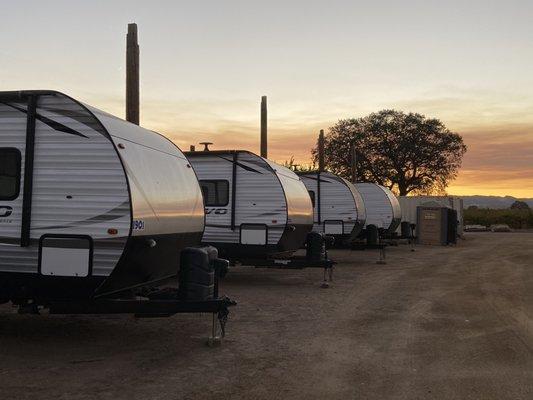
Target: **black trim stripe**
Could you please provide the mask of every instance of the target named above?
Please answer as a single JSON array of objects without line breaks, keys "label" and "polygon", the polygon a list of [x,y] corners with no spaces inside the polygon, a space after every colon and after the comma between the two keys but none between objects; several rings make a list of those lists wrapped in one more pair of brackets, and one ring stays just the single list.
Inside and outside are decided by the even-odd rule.
[{"label": "black trim stripe", "polygon": [[[301,177],[307,179],[318,181],[319,179],[315,177],[313,177],[309,175],[298,175]],[[333,182],[327,180],[323,178],[320,178],[320,182],[331,183]]]},{"label": "black trim stripe", "polygon": [[31,214],[33,186],[33,173],[34,157],[35,137],[36,117],[37,95],[33,95],[28,98],[27,112],[26,110],[27,119],[26,136],[25,150],[23,199],[22,210],[21,231],[20,246],[25,247],[29,246],[30,242]]},{"label": "black trim stripe", "polygon": [[[39,114],[34,110],[34,118],[44,123],[53,129],[59,131],[81,137],[85,138],[89,138],[89,137],[81,133],[58,122],[46,117]],[[24,113],[28,114],[28,111],[22,108],[6,102],[2,104],[4,104],[17,110]],[[31,95],[30,99],[34,97]],[[29,105],[28,108],[29,110]]]},{"label": "black trim stripe", "polygon": [[[257,174],[262,174],[262,172],[256,170],[237,161],[235,161],[225,158],[221,156],[217,156],[220,158],[231,163],[233,163],[238,166],[250,172],[259,173]],[[234,153],[237,154],[237,153],[238,152]]]},{"label": "black trim stripe", "polygon": [[69,228],[73,226],[80,225],[89,225],[98,223],[103,222],[112,221],[123,217],[129,215],[130,210],[129,207],[130,206],[129,201],[126,201],[114,208],[106,212],[99,215],[94,216],[84,220],[78,221],[73,222],[66,225],[60,225],[41,227],[37,227],[34,229],[60,229]]},{"label": "black trim stripe", "polygon": [[63,117],[70,118],[101,134],[109,139],[110,137],[108,133],[97,123],[94,122],[95,118],[84,110],[82,111],[70,110],[60,109],[53,107],[39,106],[39,107],[39,108],[59,115]]},{"label": "black trim stripe", "polygon": [[320,175],[320,171],[318,171],[317,174],[317,197],[315,200],[315,202],[317,206],[317,216],[318,222],[320,225],[321,221],[321,183],[322,181]]},{"label": "black trim stripe", "polygon": [[232,188],[231,211],[231,230],[234,231],[236,227],[235,223],[236,219],[236,205],[237,173],[236,168],[237,164],[238,154],[236,151],[233,155],[232,176]]}]

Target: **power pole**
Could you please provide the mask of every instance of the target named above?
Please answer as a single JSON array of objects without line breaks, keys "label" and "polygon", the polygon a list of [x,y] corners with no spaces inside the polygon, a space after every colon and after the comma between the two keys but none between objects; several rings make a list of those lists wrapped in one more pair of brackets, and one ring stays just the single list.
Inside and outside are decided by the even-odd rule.
[{"label": "power pole", "polygon": [[132,23],[128,25],[126,56],[126,120],[137,125],[139,125],[140,118],[139,117],[139,66],[139,54],[138,35],[137,24]]},{"label": "power pole", "polygon": [[264,158],[268,158],[268,149],[267,126],[267,96],[261,96],[261,113],[260,144],[260,155]]},{"label": "power pole", "polygon": [[324,170],[325,163],[324,156],[324,131],[325,130],[321,129],[319,134],[318,143],[318,154],[319,168],[319,172],[323,172]]},{"label": "power pole", "polygon": [[352,182],[355,183],[357,182],[357,151],[354,143],[351,146],[351,155],[350,153],[351,159],[351,172]]}]

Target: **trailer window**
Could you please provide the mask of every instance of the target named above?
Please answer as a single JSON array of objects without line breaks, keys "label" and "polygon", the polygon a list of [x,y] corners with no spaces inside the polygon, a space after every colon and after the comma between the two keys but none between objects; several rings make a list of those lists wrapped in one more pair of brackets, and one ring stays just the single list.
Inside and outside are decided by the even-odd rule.
[{"label": "trailer window", "polygon": [[0,148],[0,200],[13,200],[17,198],[19,194],[21,167],[21,154],[19,150],[14,148]]},{"label": "trailer window", "polygon": [[225,206],[229,203],[229,182],[226,180],[201,180],[200,183],[204,199],[205,206],[214,206],[218,207]]},{"label": "trailer window", "polygon": [[308,191],[309,195],[310,196],[313,208],[315,207],[315,192],[313,191]]}]

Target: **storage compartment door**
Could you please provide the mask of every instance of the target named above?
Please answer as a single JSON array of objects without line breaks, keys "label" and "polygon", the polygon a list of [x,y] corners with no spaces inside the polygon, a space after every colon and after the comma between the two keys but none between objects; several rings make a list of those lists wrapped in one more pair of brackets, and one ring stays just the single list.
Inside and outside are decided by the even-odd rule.
[{"label": "storage compartment door", "polygon": [[40,273],[43,275],[54,276],[77,277],[85,277],[91,274],[92,250],[92,242],[90,237],[47,236],[43,236],[40,241]]},{"label": "storage compartment door", "polygon": [[263,224],[242,224],[240,227],[240,243],[248,245],[266,245],[268,240],[268,227]]},{"label": "storage compartment door", "polygon": [[324,222],[324,233],[328,235],[340,235],[344,234],[344,232],[343,221],[339,220],[327,220],[325,221]]}]

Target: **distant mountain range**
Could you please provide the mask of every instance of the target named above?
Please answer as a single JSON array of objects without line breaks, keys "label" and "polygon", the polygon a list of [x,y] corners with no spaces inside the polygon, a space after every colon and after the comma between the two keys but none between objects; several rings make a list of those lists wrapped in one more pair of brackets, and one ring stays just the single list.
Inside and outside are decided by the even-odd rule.
[{"label": "distant mountain range", "polygon": [[526,202],[533,209],[533,198],[517,198],[510,196],[489,196],[475,195],[473,196],[460,196],[464,202],[464,208],[474,205],[480,208],[485,208],[500,209],[509,208],[514,201],[518,200]]}]

